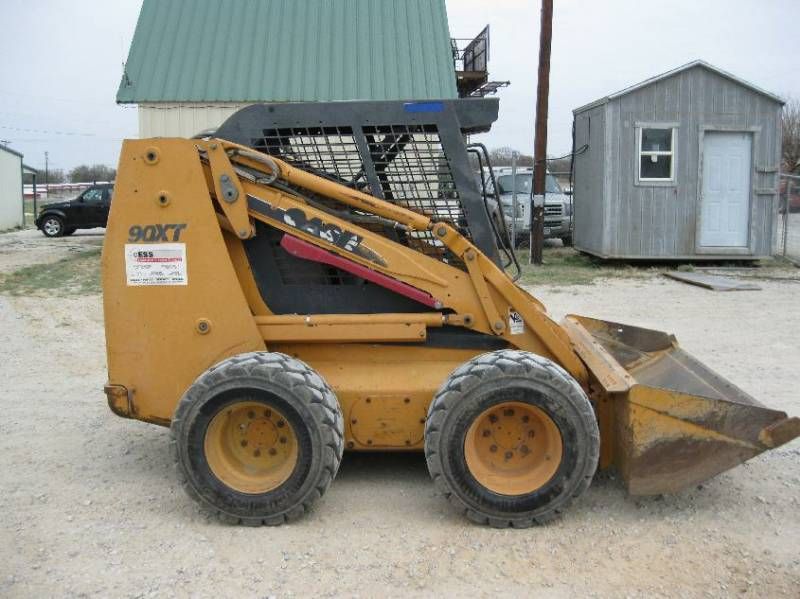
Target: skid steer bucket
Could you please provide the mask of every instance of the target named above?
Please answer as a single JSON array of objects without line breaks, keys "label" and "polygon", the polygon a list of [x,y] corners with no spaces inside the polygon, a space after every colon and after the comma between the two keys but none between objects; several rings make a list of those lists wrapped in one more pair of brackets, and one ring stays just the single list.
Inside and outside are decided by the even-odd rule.
[{"label": "skid steer bucket", "polygon": [[800,436],[800,418],[787,418],[786,413],[767,408],[681,349],[674,336],[658,331],[579,316],[569,315],[563,322],[576,350],[607,397],[606,414],[598,415],[615,441],[610,451],[612,463],[618,467],[631,494],[647,495],[677,492],[731,468],[763,452]]}]

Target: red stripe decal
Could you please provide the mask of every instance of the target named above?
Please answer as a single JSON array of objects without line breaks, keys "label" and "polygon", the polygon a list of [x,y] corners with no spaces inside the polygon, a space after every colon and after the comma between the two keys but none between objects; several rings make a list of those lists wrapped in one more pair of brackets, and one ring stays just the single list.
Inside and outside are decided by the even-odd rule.
[{"label": "red stripe decal", "polygon": [[345,271],[430,307],[437,309],[437,300],[428,293],[347,259],[317,247],[312,244],[298,238],[286,234],[282,237],[280,245],[289,253],[298,258],[330,265]]}]

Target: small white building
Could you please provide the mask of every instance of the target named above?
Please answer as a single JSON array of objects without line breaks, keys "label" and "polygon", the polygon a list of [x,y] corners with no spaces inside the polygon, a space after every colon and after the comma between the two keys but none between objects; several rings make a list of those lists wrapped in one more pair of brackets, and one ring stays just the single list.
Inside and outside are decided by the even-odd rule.
[{"label": "small white building", "polygon": [[0,144],[0,232],[15,228],[22,227],[24,223],[23,196],[22,176],[23,172],[23,155]]}]

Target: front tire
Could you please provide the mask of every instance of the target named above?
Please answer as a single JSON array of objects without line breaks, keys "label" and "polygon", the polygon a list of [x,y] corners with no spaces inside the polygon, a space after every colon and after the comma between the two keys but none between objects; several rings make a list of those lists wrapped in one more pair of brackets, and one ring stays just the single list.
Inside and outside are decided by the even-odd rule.
[{"label": "front tire", "polygon": [[425,452],[429,470],[436,486],[459,511],[475,522],[502,528],[509,527],[522,528],[554,519],[588,488],[597,467],[599,452],[599,431],[592,406],[580,386],[561,368],[551,361],[531,353],[514,350],[501,350],[476,357],[454,371],[436,395],[429,409],[425,432]]},{"label": "front tire", "polygon": [[49,216],[46,216],[42,223],[41,229],[44,235],[51,238],[63,236],[65,229],[63,221],[60,217],[53,215]]},{"label": "front tire", "polygon": [[176,410],[171,426],[173,455],[185,489],[191,497],[229,523],[253,525],[278,525],[300,517],[324,494],[338,471],[343,452],[343,419],[337,399],[325,381],[305,363],[280,353],[252,352],[227,359],[202,374],[185,393]]}]

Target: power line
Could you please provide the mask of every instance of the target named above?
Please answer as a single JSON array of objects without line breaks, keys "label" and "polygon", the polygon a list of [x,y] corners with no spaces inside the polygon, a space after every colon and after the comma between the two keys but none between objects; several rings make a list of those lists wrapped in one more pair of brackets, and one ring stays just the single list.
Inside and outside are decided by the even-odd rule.
[{"label": "power line", "polygon": [[38,133],[58,135],[80,136],[87,137],[94,137],[97,136],[93,133],[70,132],[66,131],[54,131],[35,129],[14,127],[10,126],[6,126],[0,125],[0,129],[4,129],[23,132],[34,133]]}]

